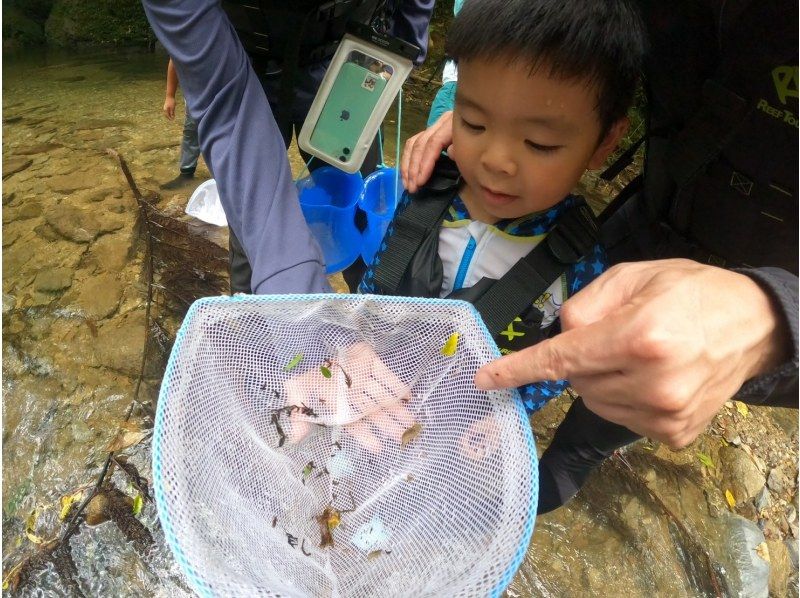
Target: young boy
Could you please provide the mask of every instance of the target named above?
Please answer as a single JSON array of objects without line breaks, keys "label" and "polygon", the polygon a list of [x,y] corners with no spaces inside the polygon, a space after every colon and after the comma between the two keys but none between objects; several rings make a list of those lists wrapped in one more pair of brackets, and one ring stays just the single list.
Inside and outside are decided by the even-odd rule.
[{"label": "young boy", "polygon": [[[454,20],[447,42],[447,54],[458,62],[459,76],[453,120],[452,162],[441,159],[429,184],[414,195],[405,197],[377,255],[360,285],[362,293],[461,298],[474,302],[503,353],[513,352],[558,332],[558,318],[561,304],[607,268],[604,253],[598,244],[593,219],[583,199],[570,193],[586,169],[600,169],[628,128],[627,114],[640,72],[645,42],[638,15],[626,0],[470,0]],[[584,446],[579,440],[587,424],[599,420],[615,448],[636,437],[628,430],[596,418],[577,400],[553,444],[568,440],[567,457],[553,460],[544,455],[540,467],[540,514],[558,507],[576,492],[591,469],[608,453],[605,437]],[[520,389],[525,406],[531,413],[566,388],[565,380],[528,385]]]}]

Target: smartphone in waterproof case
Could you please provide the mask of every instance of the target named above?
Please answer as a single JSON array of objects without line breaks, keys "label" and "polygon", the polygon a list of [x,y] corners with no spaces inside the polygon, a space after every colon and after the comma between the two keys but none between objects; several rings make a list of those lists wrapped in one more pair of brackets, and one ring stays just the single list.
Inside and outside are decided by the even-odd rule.
[{"label": "smartphone in waterproof case", "polygon": [[341,162],[346,163],[351,160],[358,141],[368,122],[386,86],[387,82],[380,72],[376,72],[354,62],[348,62],[343,64],[332,86],[310,138],[311,144],[320,151],[337,158]]}]

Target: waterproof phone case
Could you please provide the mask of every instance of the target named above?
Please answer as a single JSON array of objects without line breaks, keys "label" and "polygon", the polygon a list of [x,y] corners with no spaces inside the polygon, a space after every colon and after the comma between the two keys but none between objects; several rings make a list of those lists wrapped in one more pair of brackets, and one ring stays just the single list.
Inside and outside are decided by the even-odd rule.
[{"label": "waterproof phone case", "polygon": [[399,40],[377,34],[370,28],[356,25],[343,39],[331,62],[299,135],[298,142],[301,149],[346,172],[352,173],[358,171],[385,115],[411,70],[413,57],[419,52],[417,48]]}]

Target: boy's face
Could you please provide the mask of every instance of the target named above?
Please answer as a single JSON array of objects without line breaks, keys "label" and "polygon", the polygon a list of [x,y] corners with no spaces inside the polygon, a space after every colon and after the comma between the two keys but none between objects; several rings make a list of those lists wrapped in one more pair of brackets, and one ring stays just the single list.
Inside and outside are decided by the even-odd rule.
[{"label": "boy's face", "polygon": [[587,168],[600,168],[627,128],[627,119],[618,120],[598,145],[601,129],[596,110],[596,88],[583,81],[548,78],[548,68],[541,67],[531,74],[529,65],[523,61],[474,59],[460,62],[453,130],[453,155],[465,183],[461,196],[473,219],[491,223],[501,219],[517,218],[552,207],[569,194]]}]

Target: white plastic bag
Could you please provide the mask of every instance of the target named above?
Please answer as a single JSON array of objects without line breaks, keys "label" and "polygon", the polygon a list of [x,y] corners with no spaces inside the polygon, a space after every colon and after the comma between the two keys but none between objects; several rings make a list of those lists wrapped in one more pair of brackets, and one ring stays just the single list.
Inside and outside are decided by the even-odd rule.
[{"label": "white plastic bag", "polygon": [[219,196],[215,179],[209,179],[198,186],[190,198],[185,209],[187,214],[205,222],[218,226],[227,226],[227,220]]}]

